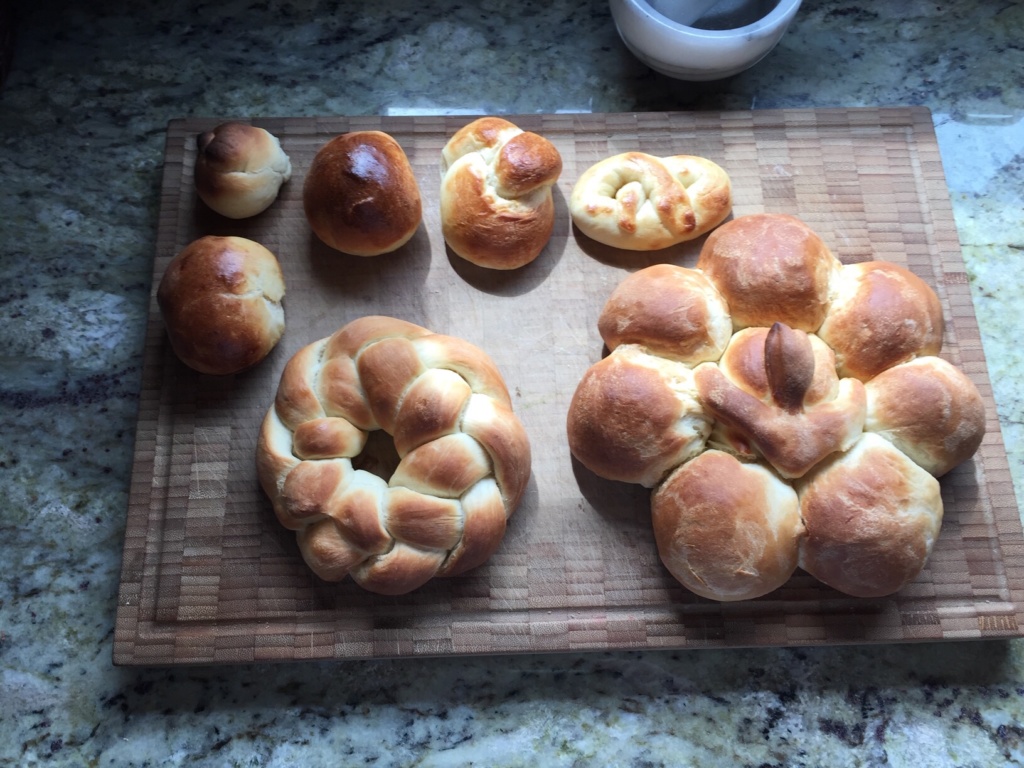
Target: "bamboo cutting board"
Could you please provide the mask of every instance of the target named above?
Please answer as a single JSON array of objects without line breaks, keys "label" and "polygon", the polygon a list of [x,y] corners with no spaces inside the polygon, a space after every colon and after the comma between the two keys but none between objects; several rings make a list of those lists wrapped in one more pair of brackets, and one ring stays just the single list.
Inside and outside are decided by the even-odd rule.
[{"label": "bamboo cutting board", "polygon": [[[279,137],[296,170],[273,207],[249,221],[219,218],[198,202],[192,187],[195,136],[220,120],[175,120],[168,127],[156,255],[114,646],[117,664],[170,664],[582,650],[867,643],[1024,635],[1024,539],[932,123],[926,108],[732,112],[513,116],[511,120],[552,140],[563,156],[564,170],[556,191],[557,224],[552,241],[536,262],[512,273],[482,271],[447,253],[437,214],[441,148],[468,117],[342,117],[252,120]],[[647,490],[598,479],[571,459],[563,432],[568,403],[583,372],[603,354],[596,319],[609,292],[630,272],[661,260],[693,267],[702,240],[651,254],[631,254],[592,244],[572,228],[566,204],[575,180],[586,167],[609,155],[632,149],[657,154],[700,154],[721,163],[734,181],[734,216],[760,212],[792,213],[807,221],[845,262],[879,258],[906,265],[937,290],[948,327],[943,355],[974,378],[988,407],[988,433],[977,456],[942,479],[945,524],[927,570],[898,596],[869,600],[845,597],[799,571],[786,586],[759,600],[725,605],[697,598],[677,584],[660,564],[650,527]],[[485,566],[455,579],[437,580],[402,598],[371,595],[349,581],[328,585],[307,571],[291,533],[279,526],[255,479],[254,448],[258,423],[271,402],[284,364],[297,349],[366,314],[389,314],[472,342],[487,351],[502,370],[533,447],[533,477],[499,551]],[[259,241],[279,256],[286,278],[286,334],[276,350],[254,370],[223,379],[193,373],[175,358],[166,340],[155,301],[156,288],[170,258],[189,242],[205,234],[240,235]],[[302,213],[301,192],[305,171],[318,148],[336,133],[375,128],[392,134],[408,153],[424,197],[424,222],[410,243],[394,254],[365,260],[333,252],[313,237]]]}]

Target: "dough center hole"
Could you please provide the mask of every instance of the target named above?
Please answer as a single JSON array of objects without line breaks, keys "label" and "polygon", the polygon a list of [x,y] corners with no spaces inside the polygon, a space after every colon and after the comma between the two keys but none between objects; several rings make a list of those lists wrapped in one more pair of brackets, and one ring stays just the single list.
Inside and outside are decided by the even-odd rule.
[{"label": "dough center hole", "polygon": [[352,461],[353,468],[369,472],[387,481],[393,476],[400,462],[400,458],[391,435],[383,430],[379,429],[370,432],[364,448]]}]

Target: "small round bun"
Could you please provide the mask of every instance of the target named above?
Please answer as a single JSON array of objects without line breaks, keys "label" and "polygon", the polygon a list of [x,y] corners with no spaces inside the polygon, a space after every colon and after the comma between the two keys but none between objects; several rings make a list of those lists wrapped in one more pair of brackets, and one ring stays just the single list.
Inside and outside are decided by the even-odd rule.
[{"label": "small round bun", "polygon": [[216,212],[228,218],[239,219],[255,216],[265,210],[275,201],[283,184],[290,179],[292,172],[290,160],[283,150],[278,139],[263,128],[229,121],[197,136],[197,153],[194,178],[197,193],[206,205]]},{"label": "small round bun", "polygon": [[157,299],[172,348],[183,363],[202,373],[224,375],[244,370],[262,361],[278,342],[285,329],[284,311],[281,304],[285,291],[284,279],[276,256],[262,245],[246,238],[205,236],[189,244],[170,261],[158,287]]},{"label": "small round bun", "polygon": [[943,511],[939,482],[890,443],[874,433],[865,433],[854,447],[824,463],[797,486],[806,534],[801,546],[800,566],[817,579],[846,594],[861,597],[879,597],[895,593],[919,575],[929,557],[941,526]]},{"label": "small round bun", "polygon": [[733,219],[712,232],[704,243],[697,265],[718,287],[729,306],[734,327],[738,329],[754,326],[768,326],[781,321],[793,329],[814,333],[822,323],[828,311],[832,282],[841,265],[820,237],[807,225],[795,217],[782,214],[753,214]]},{"label": "small round bun", "polygon": [[841,376],[850,376],[866,381],[890,367],[907,361],[917,356],[937,355],[941,348],[944,326],[941,304],[935,292],[920,278],[905,268],[889,262],[872,261],[843,266],[837,278],[837,290],[827,318],[817,333],[836,353],[838,371]]},{"label": "small round bun", "polygon": [[478,266],[500,270],[515,269],[535,260],[551,237],[554,224],[554,206],[552,190],[562,170],[562,158],[552,143],[536,133],[525,132],[509,121],[493,116],[472,121],[453,135],[442,151],[441,222],[444,239],[456,255]]},{"label": "small round bun", "polygon": [[865,385],[867,396],[867,416],[866,429],[880,434],[937,478],[972,456],[980,445],[986,430],[986,416],[984,403],[974,383],[961,371],[940,357],[926,356],[894,367],[882,372]]},{"label": "small round bun", "polygon": [[742,463],[730,454],[709,449],[676,470],[652,494],[652,523],[660,557],[669,572],[687,588],[700,596],[720,601],[746,600],[762,596],[782,586],[796,570],[803,527],[797,496],[793,488],[761,465]]},{"label": "small round bun", "polygon": [[703,449],[711,424],[697,400],[692,371],[686,365],[644,353],[638,346],[619,346],[615,352],[592,366],[584,375],[573,396],[567,418],[568,441],[571,453],[586,467],[603,478],[653,487],[673,468]]},{"label": "small round bun", "polygon": [[656,264],[631,274],[616,287],[607,301],[598,320],[598,330],[610,351],[624,344],[639,344],[654,354],[690,364],[717,360],[722,353],[732,333],[732,326],[727,306],[717,289],[701,272],[669,264]]},{"label": "small round bun", "polygon": [[315,155],[304,182],[303,201],[306,218],[315,234],[332,249],[358,256],[375,256],[395,251],[411,239],[422,221],[422,206],[420,192],[408,157],[394,138],[381,131],[358,131],[340,135],[327,142]]},{"label": "small round bun", "polygon": [[570,211],[573,221],[582,233],[600,243],[625,250],[646,251],[661,249],[699,237],[724,221],[732,209],[731,183],[726,171],[711,160],[691,155],[678,155],[660,158],[639,152],[627,152],[604,159],[589,168],[577,180],[570,198]]}]

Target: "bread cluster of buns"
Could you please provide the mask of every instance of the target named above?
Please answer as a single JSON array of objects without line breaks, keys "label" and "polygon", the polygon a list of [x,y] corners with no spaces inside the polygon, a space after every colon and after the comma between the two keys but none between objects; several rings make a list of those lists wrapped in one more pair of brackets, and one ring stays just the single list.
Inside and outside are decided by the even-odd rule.
[{"label": "bread cluster of buns", "polygon": [[[296,353],[283,371],[275,400],[261,425],[256,454],[259,479],[282,525],[296,531],[302,556],[316,574],[331,582],[350,576],[368,591],[392,595],[414,590],[436,576],[452,576],[482,564],[497,548],[530,477],[530,448],[526,432],[513,412],[507,388],[498,369],[485,353],[468,342],[389,317],[373,316],[358,319]],[[355,465],[371,433],[381,430],[392,437],[399,461],[387,477]]]},{"label": "bread cluster of buns", "polygon": [[612,292],[600,316],[599,331],[611,353],[583,374],[566,417],[571,453],[598,476],[652,487],[652,525],[663,564],[682,584],[699,595],[718,600],[752,599],[777,589],[799,568],[841,592],[872,598],[898,591],[922,571],[942,523],[942,502],[937,478],[974,454],[985,432],[984,401],[969,378],[939,356],[944,322],[939,299],[927,284],[907,269],[880,260],[843,266],[817,234],[793,216],[765,214],[737,217],[708,235],[695,269],[661,264],[631,274]]}]

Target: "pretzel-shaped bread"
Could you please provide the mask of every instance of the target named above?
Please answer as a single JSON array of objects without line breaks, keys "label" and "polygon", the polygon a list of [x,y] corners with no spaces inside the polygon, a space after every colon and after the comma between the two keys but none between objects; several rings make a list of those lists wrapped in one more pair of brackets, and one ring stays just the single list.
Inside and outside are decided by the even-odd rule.
[{"label": "pretzel-shaped bread", "polygon": [[453,135],[442,150],[441,218],[443,237],[455,254],[481,267],[504,270],[518,268],[535,260],[551,237],[554,224],[554,207],[552,189],[562,170],[561,156],[552,143],[536,133],[525,132],[509,121],[495,117],[484,117],[471,122]]},{"label": "pretzel-shaped bread", "polygon": [[633,151],[606,158],[587,169],[577,180],[570,198],[570,212],[575,225],[588,237],[606,245],[629,250],[645,251],[661,249],[699,237],[720,224],[730,213],[732,204],[730,179],[724,170],[711,160],[696,156],[678,155],[661,158]]},{"label": "pretzel-shaped bread", "polygon": [[[349,323],[330,336],[299,349],[283,370],[276,398],[262,422],[256,453],[259,481],[282,525],[296,531],[301,554],[313,571],[327,581],[338,581],[349,575],[366,590],[382,594],[403,594],[419,587],[435,576],[451,576],[479,566],[496,550],[504,534],[507,520],[519,503],[530,474],[530,446],[524,429],[512,410],[508,390],[495,364],[482,350],[459,338],[441,335],[402,320],[371,315]],[[375,429],[391,434],[400,462],[388,481],[354,464]]]}]

